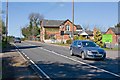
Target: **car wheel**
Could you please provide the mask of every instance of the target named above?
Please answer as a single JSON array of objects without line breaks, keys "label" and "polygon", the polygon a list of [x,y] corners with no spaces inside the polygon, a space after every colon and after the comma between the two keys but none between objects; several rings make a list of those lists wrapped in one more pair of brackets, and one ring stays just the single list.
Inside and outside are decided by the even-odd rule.
[{"label": "car wheel", "polygon": [[70,51],[71,56],[73,56],[74,55],[72,49]]},{"label": "car wheel", "polygon": [[105,60],[106,56],[105,54],[101,60]]},{"label": "car wheel", "polygon": [[84,59],[85,59],[85,55],[83,51],[81,54],[81,58]]},{"label": "car wheel", "polygon": [[104,58],[99,59],[103,61],[106,59]]}]

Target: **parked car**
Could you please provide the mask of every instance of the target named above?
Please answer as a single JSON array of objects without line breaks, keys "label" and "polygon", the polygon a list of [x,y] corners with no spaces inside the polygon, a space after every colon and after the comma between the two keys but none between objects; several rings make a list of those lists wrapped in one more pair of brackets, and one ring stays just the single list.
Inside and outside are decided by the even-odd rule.
[{"label": "parked car", "polygon": [[14,43],[21,43],[21,39],[19,38],[14,38]]},{"label": "parked car", "polygon": [[103,59],[103,61],[106,57],[106,52],[95,43],[93,41],[85,40],[76,40],[72,42],[72,45],[71,43],[69,50],[70,48],[70,54],[73,55],[77,55],[81,56],[82,59],[88,59],[86,58],[93,59]]}]

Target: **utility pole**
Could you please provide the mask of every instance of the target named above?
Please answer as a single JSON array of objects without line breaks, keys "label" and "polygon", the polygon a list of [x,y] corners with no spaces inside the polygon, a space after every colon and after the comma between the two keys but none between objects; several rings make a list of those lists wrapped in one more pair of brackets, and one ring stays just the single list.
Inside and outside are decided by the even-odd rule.
[{"label": "utility pole", "polygon": [[71,35],[73,41],[74,33],[74,0],[72,0],[72,24],[73,22],[72,29],[72,37]]},{"label": "utility pole", "polygon": [[7,41],[8,32],[8,0],[7,0],[6,5],[6,43],[8,40]]}]

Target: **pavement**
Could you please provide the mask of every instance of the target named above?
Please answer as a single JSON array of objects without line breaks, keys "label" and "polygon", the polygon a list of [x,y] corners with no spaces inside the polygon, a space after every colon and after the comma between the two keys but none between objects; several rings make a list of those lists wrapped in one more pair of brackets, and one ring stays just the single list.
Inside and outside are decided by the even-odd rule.
[{"label": "pavement", "polygon": [[80,57],[76,56],[70,56],[68,47],[56,46],[49,44],[37,42],[23,41],[25,42],[19,43],[14,44],[19,48],[19,50],[27,56],[31,61],[35,63],[35,65],[43,74],[51,79],[55,79],[56,80],[61,79],[65,79],[65,78],[70,80],[77,79],[99,79],[103,80],[108,79],[113,79],[113,78],[117,80],[120,78],[119,61],[120,61],[118,56],[118,52],[116,51],[107,51],[107,58],[103,61],[97,60],[82,60]]}]

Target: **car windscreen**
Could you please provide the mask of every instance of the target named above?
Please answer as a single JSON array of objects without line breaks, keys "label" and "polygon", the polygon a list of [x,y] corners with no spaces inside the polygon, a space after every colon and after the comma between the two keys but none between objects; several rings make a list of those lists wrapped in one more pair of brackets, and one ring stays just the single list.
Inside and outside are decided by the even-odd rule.
[{"label": "car windscreen", "polygon": [[87,42],[82,42],[83,47],[96,47],[97,46],[94,42],[90,42],[86,41]]},{"label": "car windscreen", "polygon": [[15,40],[20,40],[20,38],[15,38]]}]

